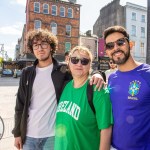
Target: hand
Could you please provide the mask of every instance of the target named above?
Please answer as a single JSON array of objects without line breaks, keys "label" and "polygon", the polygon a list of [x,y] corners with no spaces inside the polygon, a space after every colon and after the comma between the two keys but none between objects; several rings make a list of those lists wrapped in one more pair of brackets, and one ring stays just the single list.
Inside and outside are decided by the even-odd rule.
[{"label": "hand", "polygon": [[14,146],[19,150],[23,149],[22,148],[22,141],[21,137],[16,137],[15,139]]},{"label": "hand", "polygon": [[103,79],[103,77],[99,74],[97,73],[93,75],[92,76],[90,79],[90,85],[95,84],[96,86],[94,90],[98,89],[99,92],[102,87],[104,85],[105,88],[106,84]]}]

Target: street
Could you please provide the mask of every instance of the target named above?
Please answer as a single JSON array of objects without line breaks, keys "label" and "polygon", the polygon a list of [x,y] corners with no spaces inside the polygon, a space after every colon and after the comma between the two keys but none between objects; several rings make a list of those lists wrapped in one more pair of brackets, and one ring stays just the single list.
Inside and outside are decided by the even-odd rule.
[{"label": "street", "polygon": [[4,133],[3,137],[0,141],[0,150],[16,150],[13,145],[14,145],[14,140],[13,136],[11,132],[13,128],[14,124],[14,111],[16,96],[14,95],[16,95],[19,83],[19,78],[7,77],[0,77],[0,115],[4,121],[5,130]]}]

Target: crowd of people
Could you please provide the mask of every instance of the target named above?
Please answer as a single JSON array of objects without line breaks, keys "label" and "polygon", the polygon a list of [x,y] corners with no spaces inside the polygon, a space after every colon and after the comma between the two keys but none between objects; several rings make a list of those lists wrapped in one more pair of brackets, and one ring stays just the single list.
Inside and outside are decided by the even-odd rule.
[{"label": "crowd of people", "polygon": [[[130,53],[132,46],[130,43],[129,35],[123,26],[113,26],[108,28],[104,31],[105,51],[109,58],[109,63],[110,69],[105,72],[106,78],[106,83],[104,80],[104,76],[100,71],[91,72],[92,59],[92,55],[88,48],[81,46],[75,46],[70,52],[65,54],[66,58],[66,65],[60,64],[53,58],[53,54],[57,51],[57,37],[47,30],[33,30],[28,33],[27,44],[29,50],[35,55],[36,59],[34,65],[23,69],[17,94],[15,110],[15,125],[12,132],[15,138],[15,142],[14,144],[18,150],[22,149],[25,150],[111,150],[150,150],[150,69],[150,65],[135,61]],[[88,99],[87,86],[92,88],[91,100]]]}]

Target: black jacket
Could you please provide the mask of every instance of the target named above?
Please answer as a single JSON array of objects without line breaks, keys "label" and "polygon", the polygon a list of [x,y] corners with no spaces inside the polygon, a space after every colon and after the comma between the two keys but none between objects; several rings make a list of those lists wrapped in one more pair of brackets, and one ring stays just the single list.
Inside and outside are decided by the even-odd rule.
[{"label": "black jacket", "polygon": [[[32,90],[32,88],[36,74],[36,66],[38,63],[38,61],[36,60],[33,66],[23,69],[22,76],[21,75],[19,86],[16,100],[15,113],[15,126],[12,132],[14,135],[14,137],[19,137],[21,136],[23,144],[25,141],[27,127],[28,109],[29,109],[31,96]],[[57,103],[59,99],[62,92],[63,87],[65,84],[65,82],[67,82],[72,78],[71,74],[67,71],[67,66],[62,64],[58,64],[58,63],[54,58],[53,61],[53,69],[51,75],[52,79],[55,89],[57,101]]]}]

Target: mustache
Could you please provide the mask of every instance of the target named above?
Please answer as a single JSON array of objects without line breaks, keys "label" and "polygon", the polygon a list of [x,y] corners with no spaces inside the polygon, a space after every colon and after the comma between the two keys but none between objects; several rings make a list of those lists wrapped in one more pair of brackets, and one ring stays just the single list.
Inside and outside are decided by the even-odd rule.
[{"label": "mustache", "polygon": [[117,53],[119,52],[123,53],[125,52],[119,49],[118,50],[112,53],[112,56]]}]

